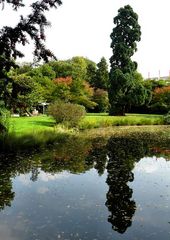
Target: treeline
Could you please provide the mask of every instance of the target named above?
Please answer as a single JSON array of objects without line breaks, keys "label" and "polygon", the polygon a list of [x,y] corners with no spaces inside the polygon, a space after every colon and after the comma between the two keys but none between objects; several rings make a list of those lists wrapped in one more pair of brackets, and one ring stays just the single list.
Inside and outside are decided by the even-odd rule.
[{"label": "treeline", "polygon": [[109,77],[108,66],[105,58],[101,58],[101,61],[97,64],[87,58],[81,57],[73,57],[72,59],[61,61],[53,61],[36,67],[29,64],[24,64],[17,68],[11,70],[8,74],[10,80],[7,84],[3,79],[1,82],[1,91],[0,95],[2,100],[4,101],[5,107],[9,109],[14,113],[21,113],[30,112],[41,103],[51,103],[59,100],[83,105],[87,111],[103,112],[108,110],[109,103],[108,102],[108,93],[107,93]]},{"label": "treeline", "polygon": [[170,110],[170,79],[166,80],[158,79],[159,80],[152,79],[148,79],[144,81],[143,80],[143,84],[148,93],[148,96],[144,104],[139,106],[132,106],[131,111],[131,112],[140,113],[147,113],[164,114],[168,113]]},{"label": "treeline", "polygon": [[[109,111],[109,107],[108,92],[110,87],[109,80],[109,74],[108,65],[105,58],[103,56],[98,64],[84,57],[73,57],[72,59],[61,61],[52,61],[48,63],[37,66],[28,63],[20,65],[19,68],[11,69],[8,74],[9,78],[8,83],[2,78],[0,82],[0,90],[1,104],[2,104],[13,113],[18,113],[21,115],[27,113],[31,113],[35,107],[41,111],[42,111],[41,103],[52,103],[58,101],[68,102],[83,105],[88,112],[105,112]],[[133,101],[128,101],[131,103],[126,110],[126,112],[144,113],[158,113],[162,114],[167,113],[170,109],[170,80],[144,80],[141,74],[136,72],[134,75],[134,82],[140,87],[132,94]],[[141,100],[137,102],[133,100],[140,97],[141,93]],[[145,89],[142,94],[139,88]]]}]

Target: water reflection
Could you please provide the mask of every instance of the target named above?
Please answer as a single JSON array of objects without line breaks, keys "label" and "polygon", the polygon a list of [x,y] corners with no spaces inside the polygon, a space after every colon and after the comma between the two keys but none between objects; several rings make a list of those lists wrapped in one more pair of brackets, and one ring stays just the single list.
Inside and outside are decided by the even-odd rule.
[{"label": "water reflection", "polygon": [[11,202],[12,202],[15,196],[15,194],[12,190],[11,170],[11,166],[10,164],[6,164],[5,161],[0,161],[0,210],[4,209],[7,206],[11,206]]},{"label": "water reflection", "polygon": [[75,138],[73,139],[69,139],[64,143],[58,144],[55,149],[53,149],[50,151],[45,150],[42,154],[36,154],[33,156],[14,156],[6,158],[3,156],[0,160],[0,209],[4,209],[6,205],[7,206],[11,206],[11,202],[14,200],[15,194],[12,190],[12,179],[21,174],[26,174],[30,173],[30,181],[34,182],[38,181],[40,173],[48,173],[54,175],[58,175],[62,172],[66,171],[71,173],[76,174],[84,173],[94,167],[97,171],[100,177],[104,173],[107,159],[106,154],[107,151],[105,146],[106,144],[106,140],[98,138],[91,142],[84,139]]},{"label": "water reflection", "polygon": [[[140,165],[136,163],[145,156],[149,156],[151,150],[153,155],[154,148],[152,148],[144,141],[138,138],[130,137],[111,137],[108,142],[104,139],[99,138],[91,141],[74,137],[76,138],[69,139],[64,143],[58,144],[55,149],[27,157],[19,156],[0,160],[0,210],[5,210],[7,206],[11,206],[13,201],[15,202],[14,210],[16,206],[15,198],[18,202],[18,208],[21,213],[21,217],[25,217],[25,221],[30,223],[30,232],[37,231],[44,225],[43,229],[49,226],[51,233],[55,232],[57,227],[57,236],[61,236],[61,232],[69,231],[73,231],[75,224],[79,230],[83,235],[85,226],[92,233],[86,238],[82,235],[80,239],[95,239],[98,235],[97,239],[113,239],[113,234],[121,233],[120,236],[124,236],[123,233],[128,233],[127,229],[131,229],[134,216],[137,209],[138,202],[134,199],[134,193],[131,182],[135,182],[134,175],[135,164],[142,173]],[[63,239],[76,239],[73,233],[73,237],[63,235]],[[19,179],[16,184],[16,188],[12,188],[12,180],[15,184],[15,179]],[[23,194],[17,194],[17,188],[22,189]],[[32,239],[30,235],[21,240]],[[114,239],[121,239],[116,234]],[[33,200],[28,202],[28,196]],[[8,222],[13,222],[6,217]],[[46,218],[48,218],[49,223],[46,223]],[[15,211],[14,212],[14,219],[16,218]],[[0,225],[2,220],[0,214]],[[56,183],[60,180],[60,184]],[[16,239],[21,239],[17,236]],[[159,149],[159,155],[161,150]],[[40,234],[41,231],[36,234]]]},{"label": "water reflection", "polygon": [[146,150],[144,147],[143,142],[133,138],[122,138],[116,137],[118,138],[111,138],[108,143],[108,153],[109,159],[107,167],[108,174],[107,181],[106,181],[109,187],[109,190],[106,196],[107,198],[106,205],[110,213],[108,220],[112,225],[113,229],[120,233],[124,233],[128,227],[130,227],[132,222],[132,218],[135,212],[136,206],[136,202],[130,198],[132,198],[133,190],[128,186],[128,182],[132,182],[134,179],[134,175],[132,171],[134,167],[134,163],[144,156]]}]

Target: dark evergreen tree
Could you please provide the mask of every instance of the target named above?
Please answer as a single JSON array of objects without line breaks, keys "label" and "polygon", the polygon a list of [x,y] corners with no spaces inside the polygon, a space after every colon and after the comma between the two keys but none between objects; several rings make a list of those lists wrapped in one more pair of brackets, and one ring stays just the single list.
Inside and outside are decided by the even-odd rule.
[{"label": "dark evergreen tree", "polygon": [[112,41],[111,46],[113,53],[112,57],[110,59],[111,67],[109,81],[109,91],[110,111],[110,115],[124,115],[127,107],[131,102],[132,97],[134,93],[133,94],[133,89],[135,89],[136,84],[134,80],[134,74],[137,68],[137,63],[131,60],[131,58],[137,49],[137,43],[140,39],[141,34],[140,27],[138,23],[138,16],[133,10],[131,6],[128,5],[118,10],[118,15],[114,18],[114,22],[115,26],[112,31],[111,36]]},{"label": "dark evergreen tree", "polygon": [[[24,46],[29,43],[29,38],[33,41],[35,46],[34,51],[35,60],[38,61],[42,59],[46,62],[51,58],[55,56],[53,54],[48,48],[47,50],[44,44],[45,40],[45,35],[44,31],[45,27],[49,26],[50,24],[45,16],[45,12],[50,10],[50,8],[56,8],[62,4],[61,0],[42,0],[38,1],[34,1],[30,6],[32,11],[27,17],[21,15],[18,24],[14,27],[4,26],[0,31],[0,79],[3,85],[0,90],[0,98],[4,100],[6,104],[8,96],[7,85],[10,80],[7,75],[7,73],[11,67],[16,67],[15,61],[18,57],[20,58],[24,56],[23,52],[19,51],[17,48],[18,43]],[[5,3],[12,5],[13,10],[17,11],[20,8],[24,8],[25,6],[23,0],[0,0],[0,4],[2,5],[2,9],[6,8],[5,7]]]},{"label": "dark evergreen tree", "polygon": [[99,88],[102,89],[107,90],[108,86],[109,78],[108,65],[105,58],[103,56],[100,61],[97,65],[96,77],[95,80],[94,86],[95,88]]}]

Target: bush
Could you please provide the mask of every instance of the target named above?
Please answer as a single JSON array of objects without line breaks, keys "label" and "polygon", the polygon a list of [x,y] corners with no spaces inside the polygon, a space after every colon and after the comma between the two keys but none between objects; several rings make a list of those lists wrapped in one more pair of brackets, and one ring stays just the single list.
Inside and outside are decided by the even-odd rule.
[{"label": "bush", "polygon": [[164,116],[164,124],[169,125],[170,125],[170,111],[165,115]]},{"label": "bush", "polygon": [[55,120],[57,124],[63,124],[69,127],[75,127],[79,124],[78,123],[83,116],[85,116],[85,114],[86,112],[84,107],[80,105],[69,103],[59,102],[55,102],[48,107],[48,111],[49,115],[51,115]]}]

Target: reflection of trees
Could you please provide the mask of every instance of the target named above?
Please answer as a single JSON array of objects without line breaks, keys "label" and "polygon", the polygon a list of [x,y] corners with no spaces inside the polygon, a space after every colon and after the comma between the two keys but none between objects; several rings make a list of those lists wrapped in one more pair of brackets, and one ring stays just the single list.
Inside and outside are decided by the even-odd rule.
[{"label": "reflection of trees", "polygon": [[38,180],[38,174],[40,173],[38,167],[37,166],[33,166],[31,170],[31,175],[30,180],[34,182]]},{"label": "reflection of trees", "polygon": [[135,212],[136,206],[135,201],[131,199],[133,193],[132,189],[128,186],[128,182],[133,181],[134,177],[132,170],[134,166],[134,162],[144,156],[143,142],[137,140],[133,138],[121,138],[117,137],[115,138],[111,138],[108,143],[108,151],[109,161],[107,166],[108,176],[106,181],[109,187],[109,190],[106,196],[107,198],[106,205],[110,213],[108,220],[112,225],[113,229],[120,233],[124,233],[128,227],[130,227],[132,222],[132,218]]},{"label": "reflection of trees", "polygon": [[54,151],[42,158],[41,159],[41,169],[46,172],[55,173],[56,173],[64,171],[68,171],[72,173],[83,173],[89,170],[93,167],[98,171],[99,175],[102,175],[105,169],[106,161],[106,150],[105,146],[107,142],[102,140],[104,139],[96,139],[92,141],[90,141],[84,138],[79,138],[75,137],[75,138],[68,139],[64,144],[58,144]]},{"label": "reflection of trees", "polygon": [[13,201],[15,194],[16,193],[12,192],[12,187],[11,174],[10,167],[7,163],[5,164],[0,162],[0,210],[4,209],[7,206],[11,206],[11,202]]},{"label": "reflection of trees", "polygon": [[85,139],[81,138],[73,137],[75,138],[68,139],[63,143],[57,145],[54,150],[45,156],[41,158],[41,169],[46,172],[53,173],[53,174],[64,171],[68,171],[72,173],[82,173],[90,169],[93,166],[85,164],[85,159],[87,155],[88,155],[91,148],[91,143]]},{"label": "reflection of trees", "polygon": [[13,157],[15,156],[8,157],[2,156],[2,158],[0,158],[0,210],[4,209],[7,206],[11,206],[11,202],[12,202],[15,196],[15,194],[12,190],[12,181],[11,179],[19,174],[24,174],[29,173],[32,168],[32,163],[30,159],[30,158],[23,157],[17,156],[19,157]]},{"label": "reflection of trees", "polygon": [[97,171],[100,177],[103,174],[106,168],[107,157],[106,140],[101,138],[98,138],[93,141],[91,149],[89,152],[88,156],[86,158],[86,164],[89,165],[93,166]]},{"label": "reflection of trees", "polygon": [[108,173],[107,182],[109,186],[109,191],[107,195],[107,200],[106,204],[111,214],[108,220],[115,226],[114,229],[121,229],[118,231],[125,231],[130,223],[135,210],[135,203],[131,199],[132,195],[132,191],[127,184],[129,181],[133,181],[133,176],[131,172],[135,158],[139,159],[139,155],[143,156],[143,145],[136,144],[136,138],[134,141],[123,138],[122,139],[118,138],[116,140],[112,138],[109,142],[107,150],[105,147],[106,143],[106,139],[99,138],[91,140],[84,138],[73,136],[55,146],[55,149],[45,150],[41,153],[36,154],[32,157],[28,156],[20,156],[0,159],[0,209],[2,209],[6,206],[10,206],[15,194],[12,190],[12,185],[11,178],[21,174],[31,173],[30,180],[35,181],[38,179],[39,169],[40,169],[47,173],[56,174],[64,171],[68,171],[72,173],[83,173],[94,167],[97,171],[99,175],[103,174],[105,170],[107,160],[106,156],[109,149],[109,162],[107,167]]},{"label": "reflection of trees", "polygon": [[99,140],[93,141],[89,141],[88,139],[84,138],[73,137],[57,145],[54,150],[48,151],[45,150],[42,154],[39,153],[34,155],[34,157],[26,156],[15,156],[0,159],[0,209],[4,209],[6,206],[10,206],[14,198],[15,194],[12,190],[12,183],[11,179],[17,175],[31,173],[30,181],[37,181],[40,167],[44,172],[54,174],[59,173],[63,171],[68,171],[72,173],[81,173],[85,172],[93,167],[95,167],[100,176],[104,172],[105,168],[106,160],[106,150],[104,147],[106,141]]}]

